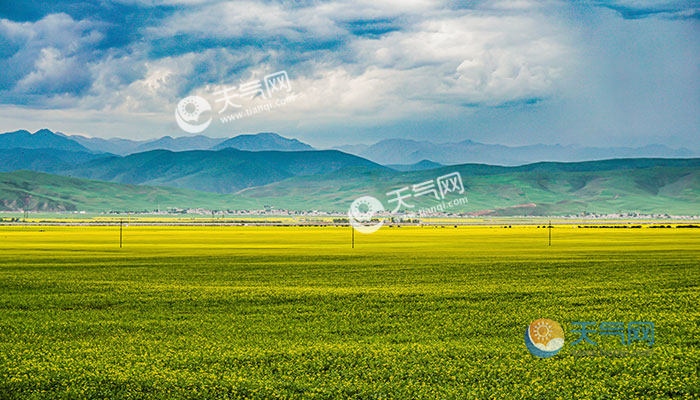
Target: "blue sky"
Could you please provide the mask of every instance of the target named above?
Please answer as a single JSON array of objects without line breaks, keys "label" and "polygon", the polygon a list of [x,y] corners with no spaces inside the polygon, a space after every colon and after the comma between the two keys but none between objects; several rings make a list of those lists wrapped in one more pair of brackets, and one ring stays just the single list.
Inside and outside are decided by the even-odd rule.
[{"label": "blue sky", "polygon": [[180,98],[195,94],[213,100],[212,92],[284,69],[298,98],[291,105],[226,124],[214,123],[203,133],[215,137],[270,130],[320,146],[350,143],[371,143],[391,137],[445,141],[470,140],[511,145],[553,143],[603,146],[660,143],[700,150],[700,3],[696,1],[532,1],[528,0],[462,1],[404,0],[223,2],[211,0],[29,1],[21,5],[0,2],[0,127],[2,131],[44,128],[91,136],[142,139],[181,134],[172,114]]}]

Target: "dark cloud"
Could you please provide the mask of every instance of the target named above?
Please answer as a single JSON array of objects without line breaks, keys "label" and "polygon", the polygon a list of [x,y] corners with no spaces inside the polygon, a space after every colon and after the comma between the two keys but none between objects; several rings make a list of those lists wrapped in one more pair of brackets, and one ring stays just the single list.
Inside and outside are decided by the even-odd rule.
[{"label": "dark cloud", "polygon": [[250,36],[226,37],[215,37],[197,32],[191,34],[181,33],[171,36],[155,38],[150,41],[148,54],[150,58],[172,57],[190,53],[198,53],[211,49],[229,49],[233,51],[250,53],[263,52],[270,50],[277,50],[281,52],[287,52],[292,48],[297,50],[299,54],[322,50],[336,50],[346,43],[340,39],[333,39],[315,38],[309,35],[301,35],[297,38],[280,37],[264,38],[258,38]]},{"label": "dark cloud", "polygon": [[341,24],[347,30],[354,35],[370,37],[375,38],[388,33],[397,31],[401,29],[401,25],[396,20],[388,19],[360,19],[346,22]]},{"label": "dark cloud", "polygon": [[19,23],[0,19],[0,38],[7,44],[5,57],[0,58],[0,67],[4,72],[1,79],[0,99],[5,102],[21,99],[30,99],[34,104],[42,95],[67,94],[80,95],[90,86],[89,62],[96,54],[102,52],[98,48],[104,37],[99,28],[99,24],[88,21],[76,21],[66,14],[52,14],[35,22]]},{"label": "dark cloud", "polygon": [[700,19],[700,3],[691,0],[681,1],[658,1],[654,2],[650,1],[626,1],[597,1],[596,5],[616,11],[621,16],[626,19],[640,19],[654,16],[673,19]]},{"label": "dark cloud", "polygon": [[55,1],[33,0],[24,0],[20,6],[13,2],[7,1],[0,2],[0,18],[6,19],[17,22],[36,22],[50,15],[59,14],[65,14],[78,21],[83,20],[89,20],[95,22],[101,22],[101,31],[105,37],[98,48],[116,48],[121,47],[140,39],[141,27],[156,25],[163,19],[177,11],[180,7],[169,5],[149,5],[137,2],[129,3],[123,3],[116,1],[92,0],[67,0]]}]

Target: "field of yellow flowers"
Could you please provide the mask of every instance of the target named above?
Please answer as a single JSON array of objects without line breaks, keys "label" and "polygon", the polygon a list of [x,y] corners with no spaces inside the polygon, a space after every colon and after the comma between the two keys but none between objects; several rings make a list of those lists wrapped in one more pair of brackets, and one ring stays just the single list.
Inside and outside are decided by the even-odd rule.
[{"label": "field of yellow flowers", "polygon": [[[5,399],[338,399],[483,399],[619,399],[700,398],[700,229],[579,229],[560,225],[552,230],[552,246],[547,246],[547,230],[533,226],[429,227],[386,227],[371,235],[355,234],[355,248],[351,248],[351,229],[338,227],[124,227],[123,248],[119,248],[119,227],[0,226],[0,398]],[[596,337],[598,345],[572,344],[579,336],[570,329],[574,321],[654,322],[654,344],[621,345],[616,336]],[[557,321],[564,327],[565,345],[558,355],[544,360],[532,356],[523,343],[523,333],[530,322],[540,317]]]}]

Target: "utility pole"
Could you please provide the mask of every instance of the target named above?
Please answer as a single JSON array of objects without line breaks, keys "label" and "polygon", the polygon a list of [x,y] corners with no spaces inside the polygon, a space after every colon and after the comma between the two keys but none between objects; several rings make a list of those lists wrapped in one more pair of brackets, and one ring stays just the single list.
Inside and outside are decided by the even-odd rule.
[{"label": "utility pole", "polygon": [[351,223],[350,225],[352,232],[352,247],[354,250],[354,246],[355,232],[354,234],[355,230]]},{"label": "utility pole", "polygon": [[552,230],[551,219],[549,222],[548,228],[549,238],[548,245],[551,246],[551,228]]},{"label": "utility pole", "polygon": [[122,248],[123,230],[123,219],[120,219],[120,246],[118,247]]}]

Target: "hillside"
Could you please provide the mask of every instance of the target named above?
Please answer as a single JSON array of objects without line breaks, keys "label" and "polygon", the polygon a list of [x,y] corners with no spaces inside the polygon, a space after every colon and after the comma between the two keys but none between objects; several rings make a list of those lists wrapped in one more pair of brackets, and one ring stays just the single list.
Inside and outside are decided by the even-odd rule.
[{"label": "hillside", "polygon": [[108,157],[87,162],[73,169],[60,172],[64,175],[122,183],[168,186],[219,193],[233,193],[246,188],[264,185],[300,175],[314,175],[323,174],[349,167],[363,167],[382,170],[386,168],[361,158],[334,150],[289,152],[269,151],[249,152],[229,148],[217,151],[197,151],[175,152],[158,150],[135,154],[124,157]]},{"label": "hillside", "polygon": [[[387,192],[433,179],[455,171],[461,174],[469,202],[446,211],[479,215],[566,215],[584,212],[604,214],[622,212],[691,215],[700,214],[700,159],[645,159],[613,160],[579,163],[540,163],[511,167],[470,164],[418,171],[398,172],[340,152],[248,152],[229,149],[217,152],[207,151],[180,152],[156,151],[125,157],[112,157],[90,161],[91,168],[77,171],[117,181],[134,181],[158,186],[139,186],[65,177],[27,171],[0,174],[0,209],[71,210],[99,211],[152,209],[165,207],[227,209],[259,208],[263,205],[296,210],[320,210],[344,212],[355,198],[367,194],[375,196],[389,209]],[[415,206],[410,212],[440,203],[429,195],[405,200]],[[238,193],[222,194],[159,186],[168,184],[187,185]],[[462,197],[456,194],[447,194],[445,202]]]},{"label": "hillside", "polygon": [[0,210],[77,211],[108,211],[112,210],[131,211],[164,209],[170,207],[183,208],[230,209],[257,208],[261,206],[251,201],[231,196],[172,188],[128,185],[65,177],[30,171],[17,171],[10,173],[0,173]]},{"label": "hillside", "polygon": [[57,172],[73,168],[78,165],[95,159],[105,157],[104,154],[89,153],[81,151],[75,151],[51,149],[36,149],[15,148],[11,149],[0,149],[0,172],[6,172],[18,170],[31,170],[41,172]]},{"label": "hillside", "polygon": [[[248,189],[241,193],[247,197],[266,201],[271,204],[283,204],[291,208],[308,209],[312,208],[342,210],[347,208],[353,199],[366,194],[375,196],[388,208],[389,191],[436,178],[454,171],[460,172],[469,201],[467,205],[451,208],[451,212],[470,212],[488,215],[560,215],[584,212],[603,213],[630,212],[692,214],[700,214],[700,159],[633,159],[575,163],[539,163],[516,167],[505,167],[474,164],[445,167],[433,170],[410,172],[364,171],[351,174],[341,171],[318,177],[296,177],[261,187]],[[417,208],[434,206],[440,202],[429,196],[407,200]],[[445,201],[460,197],[456,195],[447,195]]]},{"label": "hillside", "polygon": [[429,160],[422,160],[414,164],[391,164],[386,166],[390,168],[399,171],[407,172],[410,171],[416,171],[434,169],[442,167],[444,165],[437,163],[433,162]]}]

